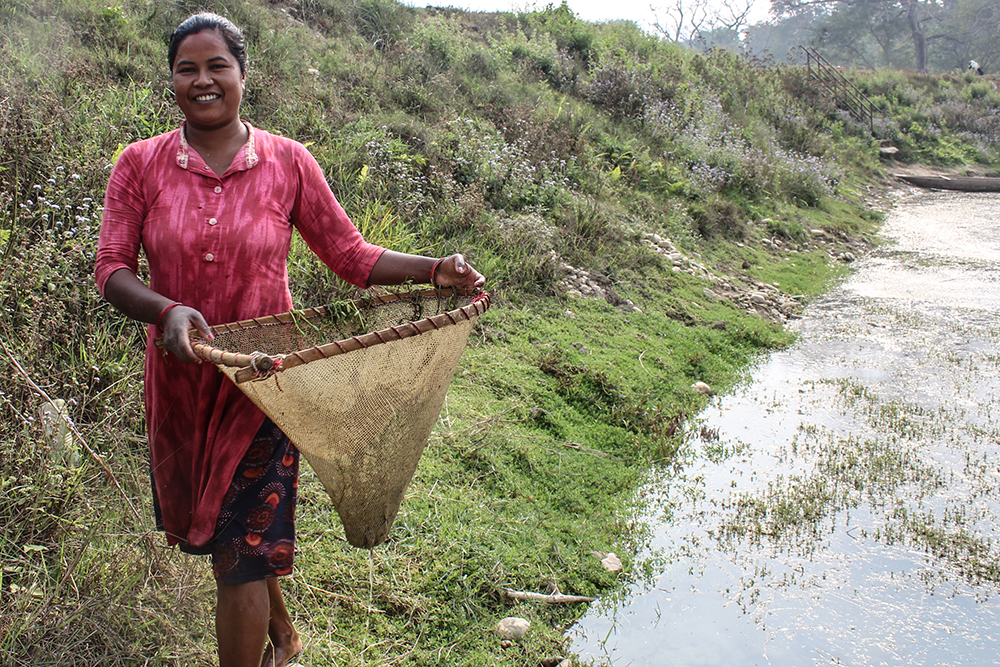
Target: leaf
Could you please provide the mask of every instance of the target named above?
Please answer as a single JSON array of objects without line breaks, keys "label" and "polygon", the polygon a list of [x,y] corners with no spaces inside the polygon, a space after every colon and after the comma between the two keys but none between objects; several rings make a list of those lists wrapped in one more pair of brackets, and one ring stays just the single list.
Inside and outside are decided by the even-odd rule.
[{"label": "leaf", "polygon": [[125,144],[119,143],[116,148],[112,155],[111,160],[112,164],[115,164],[125,148]]}]

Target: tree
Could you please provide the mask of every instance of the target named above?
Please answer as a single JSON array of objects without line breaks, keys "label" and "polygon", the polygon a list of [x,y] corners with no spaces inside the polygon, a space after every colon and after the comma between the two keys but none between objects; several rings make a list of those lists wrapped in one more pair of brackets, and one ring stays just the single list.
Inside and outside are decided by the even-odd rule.
[{"label": "tree", "polygon": [[813,45],[829,50],[838,57],[867,67],[880,66],[898,67],[906,63],[919,72],[927,71],[932,67],[938,71],[953,69],[974,50],[978,54],[980,62],[995,63],[1000,24],[1000,8],[995,0],[771,0],[772,12],[780,22],[806,13],[816,18],[812,24]]},{"label": "tree", "polygon": [[707,47],[715,46],[738,47],[740,43],[740,37],[749,26],[749,16],[754,4],[753,0],[674,0],[672,5],[662,7],[650,6],[655,16],[654,28],[663,36],[672,41]]}]

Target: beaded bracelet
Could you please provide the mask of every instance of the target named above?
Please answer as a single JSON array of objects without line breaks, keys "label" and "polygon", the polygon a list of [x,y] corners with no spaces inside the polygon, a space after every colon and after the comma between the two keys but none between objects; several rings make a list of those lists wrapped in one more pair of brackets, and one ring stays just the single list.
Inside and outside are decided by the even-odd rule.
[{"label": "beaded bracelet", "polygon": [[182,305],[180,302],[173,302],[162,309],[157,319],[156,324],[157,327],[160,327],[163,318],[166,313],[175,307]]},{"label": "beaded bracelet", "polygon": [[434,288],[439,286],[435,283],[434,276],[435,272],[438,267],[446,258],[441,258],[436,260],[432,266],[430,273],[430,283]]}]

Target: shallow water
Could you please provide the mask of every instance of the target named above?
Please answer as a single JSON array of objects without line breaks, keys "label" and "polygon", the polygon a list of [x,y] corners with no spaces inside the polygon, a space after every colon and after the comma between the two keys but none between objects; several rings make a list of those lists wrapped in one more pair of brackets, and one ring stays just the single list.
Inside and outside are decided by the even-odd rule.
[{"label": "shallow water", "polygon": [[795,347],[769,356],[733,394],[716,398],[690,431],[676,468],[645,488],[655,538],[640,560],[656,566],[656,575],[630,589],[624,599],[597,603],[569,633],[573,651],[597,664],[694,666],[811,665],[1000,665],[1000,299],[1000,195],[929,193],[904,197],[886,220],[882,235],[889,242],[858,263],[857,272],[844,284],[809,306]]}]

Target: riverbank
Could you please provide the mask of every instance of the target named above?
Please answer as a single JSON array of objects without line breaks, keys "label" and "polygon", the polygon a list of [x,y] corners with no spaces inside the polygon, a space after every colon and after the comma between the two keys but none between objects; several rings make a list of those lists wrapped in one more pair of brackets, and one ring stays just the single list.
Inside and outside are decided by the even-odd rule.
[{"label": "riverbank", "polygon": [[[373,2],[270,3],[244,0],[221,6],[247,33],[252,65],[242,111],[249,123],[304,142],[320,164],[340,201],[370,242],[438,257],[460,250],[487,276],[495,305],[479,323],[387,546],[370,555],[347,547],[331,507],[309,472],[303,475],[297,572],[289,581],[291,610],[307,640],[303,664],[533,665],[567,652],[563,632],[583,611],[577,606],[511,602],[502,591],[561,592],[608,599],[650,572],[635,556],[651,538],[634,496],[652,470],[671,469],[688,428],[711,400],[702,384],[722,395],[740,382],[758,358],[794,339],[784,325],[866,253],[882,215],[879,152],[870,131],[814,92],[803,68],[754,64],[728,51],[700,53],[651,37],[628,24],[587,24],[562,7],[514,14],[483,14]],[[0,61],[0,272],[0,337],[7,350],[0,358],[0,647],[18,664],[211,664],[213,587],[206,563],[165,548],[151,517],[142,404],[143,326],[124,319],[99,297],[90,277],[107,173],[124,145],[177,127],[180,120],[165,70],[164,40],[189,7],[129,0],[108,7],[55,0],[5,8]],[[879,130],[901,147],[901,156],[989,163],[996,95],[962,79],[935,80],[936,96],[897,94],[927,81],[878,71],[859,83],[886,109]],[[297,238],[288,263],[295,303],[309,307],[352,294]],[[83,451],[62,455],[30,381],[63,404],[81,437],[108,468]],[[525,640],[505,646],[493,630],[500,618],[517,614],[533,621]],[[619,555],[623,573],[608,572],[595,553]]]},{"label": "riverbank", "polygon": [[856,273],[806,307],[796,344],[763,360],[746,384],[715,400],[699,417],[679,453],[683,472],[656,480],[647,514],[657,525],[647,556],[662,565],[647,586],[635,585],[621,602],[595,606],[572,632],[575,648],[598,664],[745,665],[823,661],[874,664],[904,661],[917,665],[991,663],[997,649],[992,630],[1000,613],[996,510],[999,491],[993,472],[999,464],[993,418],[1000,395],[995,372],[1000,349],[999,301],[992,287],[1000,273],[1000,239],[990,221],[1000,196],[918,192],[903,194],[888,216],[879,248],[856,264]]}]

